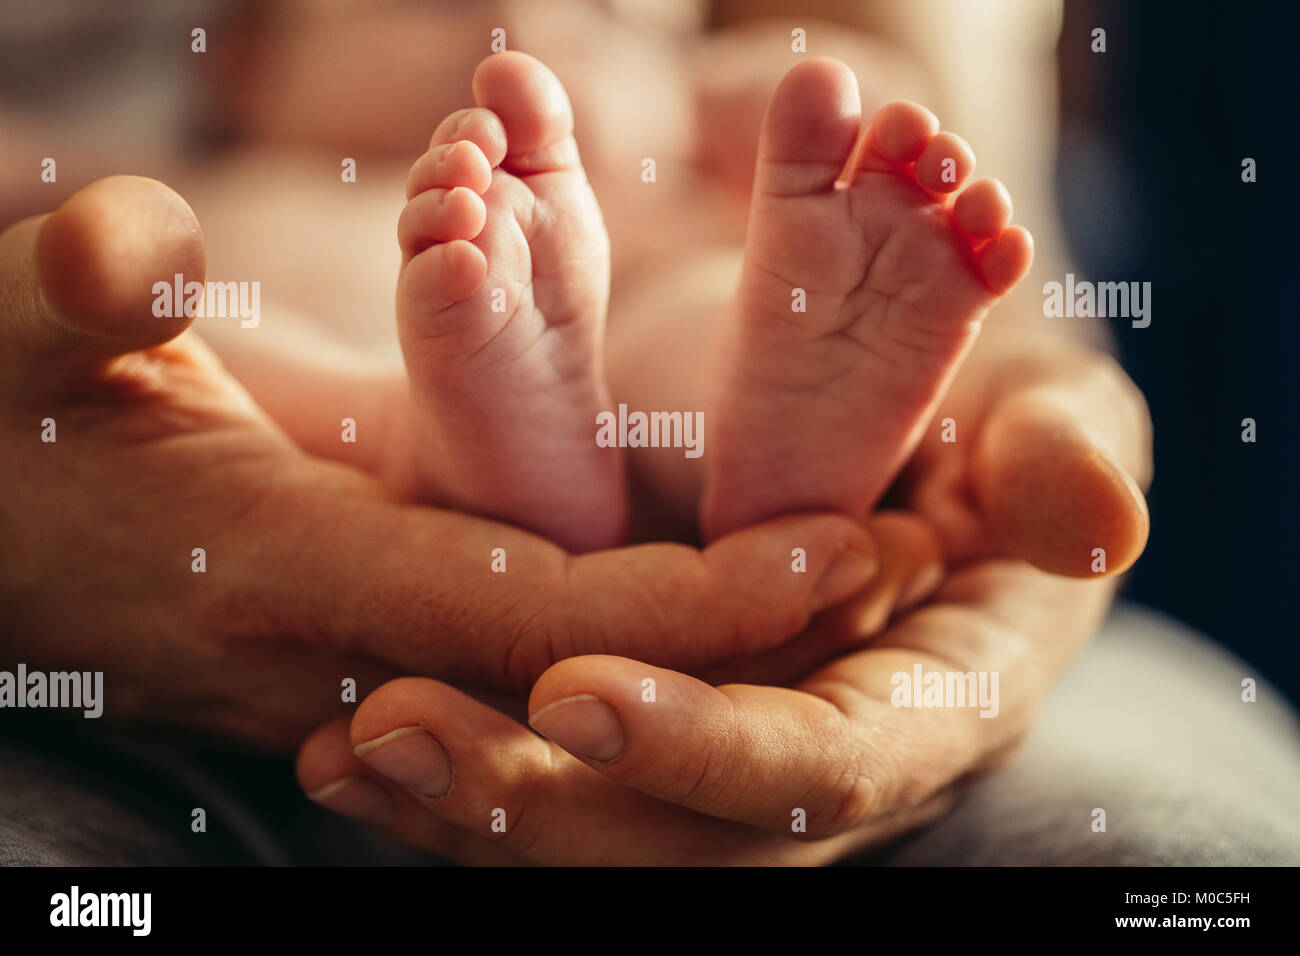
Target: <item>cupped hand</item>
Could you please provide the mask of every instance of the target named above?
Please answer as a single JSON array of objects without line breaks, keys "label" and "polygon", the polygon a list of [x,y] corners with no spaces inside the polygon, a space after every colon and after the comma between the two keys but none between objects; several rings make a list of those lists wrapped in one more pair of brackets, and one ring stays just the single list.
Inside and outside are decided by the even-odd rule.
[{"label": "cupped hand", "polygon": [[[50,215],[22,221],[0,234],[0,603],[4,657],[38,668],[105,671],[106,716],[192,724],[286,747],[341,707],[343,679],[355,678],[361,693],[398,671],[523,692],[548,665],[567,655],[614,652],[688,669],[778,644],[803,629],[813,613],[854,593],[873,573],[872,542],[849,521],[828,515],[790,518],[737,534],[703,551],[675,545],[650,545],[572,558],[548,542],[513,528],[453,512],[410,506],[355,469],[307,456],[266,417],[194,334],[186,317],[156,316],[154,282],[204,279],[204,254],[198,224],[181,197],[150,179],[116,177],[91,184]],[[793,548],[807,552],[807,573],[790,573]]]},{"label": "cupped hand", "polygon": [[[804,639],[758,658],[772,666],[749,668],[745,681],[793,680],[793,687],[711,683],[624,657],[584,656],[561,661],[541,676],[528,700],[532,729],[437,682],[403,678],[379,689],[347,720],[325,725],[302,746],[297,767],[301,784],[322,803],[385,828],[400,839],[466,862],[621,863],[820,863],[871,847],[940,814],[961,779],[997,766],[1015,750],[1053,679],[1092,634],[1110,602],[1114,577],[1140,555],[1149,522],[1140,487],[1150,480],[1149,422],[1142,399],[1112,361],[1052,339],[987,346],[964,370],[940,414],[957,422],[959,441],[926,444],[899,486],[899,500],[930,520],[954,569],[925,604],[904,613],[873,638],[891,603],[924,582],[932,566],[916,525],[875,526],[883,565],[877,580],[846,608],[821,617]],[[912,696],[895,697],[919,669],[922,675],[971,675],[987,696],[976,706],[903,706]],[[841,655],[810,670],[809,663],[824,651]]]}]

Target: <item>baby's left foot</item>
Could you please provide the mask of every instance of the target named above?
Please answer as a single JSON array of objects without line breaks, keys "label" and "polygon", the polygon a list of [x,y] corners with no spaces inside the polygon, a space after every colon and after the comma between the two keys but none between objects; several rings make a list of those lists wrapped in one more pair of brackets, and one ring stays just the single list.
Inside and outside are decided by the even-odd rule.
[{"label": "baby's left foot", "polygon": [[738,302],[722,326],[718,397],[713,411],[701,518],[708,540],[786,512],[827,509],[864,517],[912,453],[989,308],[1026,274],[1032,258],[1032,241],[1024,228],[1008,227],[1012,203],[995,180],[982,180],[962,190],[975,162],[969,145],[951,133],[940,133],[935,116],[916,104],[898,101],[878,111],[857,148],[860,120],[856,80],[846,66],[831,60],[812,60],[790,70],[774,94],[763,122]]}]

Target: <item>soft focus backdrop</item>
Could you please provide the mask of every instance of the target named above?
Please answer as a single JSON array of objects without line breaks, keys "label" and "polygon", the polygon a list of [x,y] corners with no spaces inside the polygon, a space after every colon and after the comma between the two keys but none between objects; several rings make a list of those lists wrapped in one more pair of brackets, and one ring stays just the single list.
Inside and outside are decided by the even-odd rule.
[{"label": "soft focus backdrop", "polygon": [[[1297,266],[1297,61],[1300,45],[1292,3],[1134,3],[1121,0],[1068,0],[1060,52],[1062,112],[1057,187],[1070,250],[1081,279],[1152,281],[1152,323],[1145,330],[1110,322],[1124,365],[1147,397],[1155,427],[1155,480],[1149,494],[1153,530],[1147,550],[1131,575],[1126,594],[1201,629],[1249,661],[1293,699],[1300,700],[1300,515],[1297,423],[1300,419],[1300,270]],[[1107,53],[1094,55],[1083,41],[1096,26],[1107,30]],[[1257,162],[1257,182],[1243,184],[1241,163],[1248,156]],[[1243,418],[1257,421],[1257,443],[1241,442]]]}]

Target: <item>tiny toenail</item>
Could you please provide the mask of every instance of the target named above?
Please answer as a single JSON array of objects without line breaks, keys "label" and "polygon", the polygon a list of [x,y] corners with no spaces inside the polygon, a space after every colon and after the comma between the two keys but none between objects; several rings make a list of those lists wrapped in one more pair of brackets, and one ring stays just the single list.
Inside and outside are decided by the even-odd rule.
[{"label": "tiny toenail", "polygon": [[440,157],[443,161],[447,160],[454,151],[458,145],[458,143],[454,143],[444,146]]},{"label": "tiny toenail", "polygon": [[472,116],[472,112],[466,111],[458,121],[452,133],[459,133],[468,123]]}]

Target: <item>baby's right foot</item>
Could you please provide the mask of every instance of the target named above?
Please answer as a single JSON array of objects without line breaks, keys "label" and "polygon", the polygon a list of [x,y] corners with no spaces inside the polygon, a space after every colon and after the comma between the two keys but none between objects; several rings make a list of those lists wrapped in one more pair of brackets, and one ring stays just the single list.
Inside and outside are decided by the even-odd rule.
[{"label": "baby's right foot", "polygon": [[420,484],[428,498],[530,528],[576,552],[617,545],[627,524],[622,450],[596,446],[597,413],[611,408],[603,373],[602,343],[609,288],[609,246],[601,216],[577,155],[570,104],[557,78],[541,62],[519,52],[503,52],[483,60],[472,81],[477,107],[450,114],[434,134],[429,151],[414,164],[408,182],[408,202],[397,227],[404,260],[396,291],[399,332],[414,393]]},{"label": "baby's right foot", "polygon": [[718,398],[713,411],[701,518],[708,540],[786,512],[827,509],[864,517],[911,454],[990,307],[1027,273],[1033,253],[1028,232],[1008,225],[1012,205],[1003,187],[991,179],[962,188],[975,162],[969,146],[951,133],[940,133],[934,116],[914,103],[892,103],[875,114],[857,151],[860,114],[856,81],[848,68],[833,60],[812,60],[790,70],[774,94],[763,124],[737,306],[722,325]]}]

